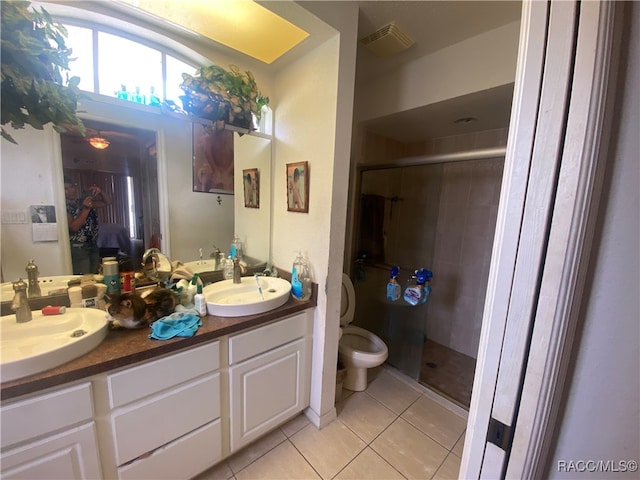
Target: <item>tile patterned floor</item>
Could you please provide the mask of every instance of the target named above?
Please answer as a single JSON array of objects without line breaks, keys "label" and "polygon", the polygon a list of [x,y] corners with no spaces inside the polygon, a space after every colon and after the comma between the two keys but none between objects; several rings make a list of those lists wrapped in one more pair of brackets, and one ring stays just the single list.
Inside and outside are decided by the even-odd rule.
[{"label": "tile patterned floor", "polygon": [[462,452],[466,422],[466,412],[389,368],[382,368],[365,392],[349,392],[344,389],[342,398],[336,406],[338,415],[337,419],[319,431],[302,414],[211,469],[198,476],[196,480],[301,479],[371,480],[402,479],[432,479],[437,480],[457,478]]}]

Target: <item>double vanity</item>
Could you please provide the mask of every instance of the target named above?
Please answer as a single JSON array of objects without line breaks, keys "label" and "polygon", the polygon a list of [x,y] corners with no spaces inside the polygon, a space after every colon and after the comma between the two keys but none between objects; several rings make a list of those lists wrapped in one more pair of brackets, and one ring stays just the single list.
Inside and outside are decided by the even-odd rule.
[{"label": "double vanity", "polygon": [[3,478],[117,478],[128,479],[151,478],[190,478],[202,472],[298,414],[309,406],[313,316],[316,299],[315,293],[308,302],[287,298],[281,306],[264,312],[234,317],[207,315],[194,336],[161,341],[149,339],[150,329],[108,331],[103,341],[87,353],[52,369],[1,384],[2,407],[1,412],[2,433],[1,472]]}]

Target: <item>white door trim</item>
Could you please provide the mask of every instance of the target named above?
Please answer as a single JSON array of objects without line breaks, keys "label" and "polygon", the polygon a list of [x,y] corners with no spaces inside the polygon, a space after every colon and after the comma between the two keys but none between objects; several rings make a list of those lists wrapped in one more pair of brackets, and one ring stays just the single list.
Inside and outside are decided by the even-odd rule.
[{"label": "white door trim", "polygon": [[[616,55],[614,2],[576,2],[580,12],[576,52],[573,58],[574,75],[560,82],[558,69],[549,58],[545,59],[545,81],[553,79],[559,91],[571,89],[571,98],[563,139],[560,168],[554,197],[548,207],[538,214],[551,219],[544,246],[546,250],[538,267],[540,274],[539,293],[534,297],[532,343],[528,353],[522,393],[496,391],[498,374],[514,357],[504,354],[518,342],[511,336],[502,336],[513,322],[529,322],[531,318],[506,317],[505,312],[520,295],[531,298],[530,292],[514,288],[517,275],[508,276],[510,266],[513,272],[525,251],[514,259],[512,243],[515,229],[520,234],[527,231],[527,222],[536,218],[523,215],[517,223],[507,221],[519,218],[512,213],[520,199],[520,208],[527,207],[517,188],[522,180],[514,163],[518,157],[527,154],[528,131],[524,125],[532,121],[532,109],[526,109],[525,86],[539,80],[535,50],[540,48],[540,38],[547,28],[539,18],[544,2],[524,3],[518,72],[505,166],[505,174],[486,302],[484,319],[468,427],[459,478],[480,478],[487,472],[505,472],[506,478],[539,478],[544,474],[546,449],[553,431],[562,382],[570,352],[592,235],[594,216],[602,180],[601,150],[608,137],[608,123],[605,117],[605,109],[613,83],[609,76],[610,66]],[[495,401],[494,395],[515,395],[517,414],[512,448],[502,457],[485,446],[490,415]],[[551,131],[539,128],[534,134],[535,143],[545,140],[544,133]],[[569,7],[560,2],[551,1],[550,5],[555,13]],[[529,245],[529,238],[518,237],[518,246]],[[510,375],[519,378],[521,372],[512,368]],[[537,188],[526,178],[525,188]],[[520,389],[516,382],[507,382],[510,388]],[[550,128],[564,129],[564,123],[557,123]],[[573,31],[565,28],[566,36],[573,36]],[[495,463],[507,463],[504,470]],[[533,170],[539,160],[533,157]],[[564,52],[549,51],[550,56]],[[557,30],[551,34],[563,36]]]},{"label": "white door trim", "polygon": [[536,315],[511,454],[506,474],[506,478],[543,478],[547,455],[556,422],[559,402],[577,322],[604,171],[603,153],[609,136],[610,116],[606,114],[607,100],[615,83],[610,74],[618,70],[610,66],[617,61],[620,28],[615,28],[614,3],[588,1],[581,4],[578,36],[570,106],[560,173]]}]

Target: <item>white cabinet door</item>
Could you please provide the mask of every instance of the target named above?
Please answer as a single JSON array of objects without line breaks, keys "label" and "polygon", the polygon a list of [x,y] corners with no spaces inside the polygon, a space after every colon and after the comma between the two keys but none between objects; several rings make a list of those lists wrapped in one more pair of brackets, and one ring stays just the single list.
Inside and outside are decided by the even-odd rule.
[{"label": "white cabinet door", "polygon": [[235,451],[283,422],[309,405],[309,388],[311,340],[307,338],[302,338],[236,365],[230,368],[230,415],[231,451]]},{"label": "white cabinet door", "polygon": [[50,436],[24,446],[9,450],[3,453],[1,458],[3,479],[27,479],[32,480],[41,479],[45,480],[58,479],[73,480],[78,479],[98,479],[102,478],[96,442],[96,436],[93,422],[71,429],[59,434]]}]

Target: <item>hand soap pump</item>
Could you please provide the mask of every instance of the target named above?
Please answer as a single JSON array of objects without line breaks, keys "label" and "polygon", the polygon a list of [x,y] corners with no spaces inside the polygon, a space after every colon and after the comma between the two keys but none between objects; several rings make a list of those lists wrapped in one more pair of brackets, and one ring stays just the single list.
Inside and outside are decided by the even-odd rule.
[{"label": "hand soap pump", "polygon": [[397,281],[397,277],[401,269],[397,266],[394,266],[391,270],[390,275],[390,279],[387,285],[387,300],[392,301],[396,301],[400,298],[401,294],[401,288]]},{"label": "hand soap pump", "polygon": [[41,297],[41,290],[39,285],[38,276],[39,272],[38,268],[35,264],[33,259],[30,259],[25,269],[27,273],[28,281],[28,298]]},{"label": "hand soap pump", "polygon": [[294,298],[300,300],[308,300],[311,296],[311,278],[310,269],[307,263],[303,257],[301,252],[300,252],[294,261],[292,271],[291,291]]},{"label": "hand soap pump", "polygon": [[243,246],[242,242],[237,234],[234,234],[234,237],[231,245],[230,252],[230,257],[233,259],[238,258],[240,261],[243,257]]},{"label": "hand soap pump", "polygon": [[207,315],[207,308],[206,301],[203,291],[202,284],[198,283],[197,286],[197,292],[194,298],[194,304],[195,308],[198,312],[199,316],[202,317]]}]

